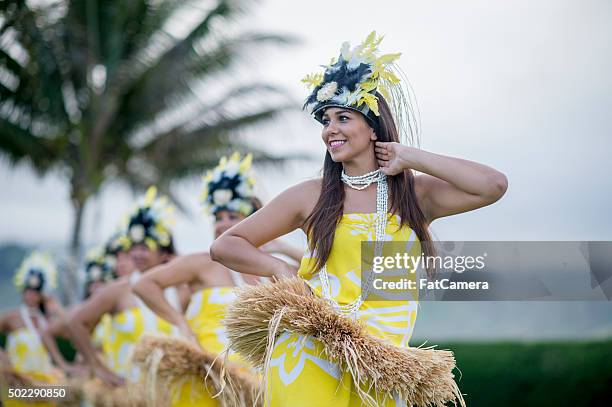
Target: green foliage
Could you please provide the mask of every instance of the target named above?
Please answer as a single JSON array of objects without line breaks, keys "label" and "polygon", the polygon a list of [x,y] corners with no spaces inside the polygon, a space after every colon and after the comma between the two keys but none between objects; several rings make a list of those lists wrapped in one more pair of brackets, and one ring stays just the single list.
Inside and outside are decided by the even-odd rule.
[{"label": "green foliage", "polygon": [[513,342],[491,343],[460,343],[437,346],[441,349],[450,349],[454,351],[460,371],[458,383],[468,406],[607,406],[609,402],[609,394],[612,383],[612,341],[600,342],[557,342],[519,343]]}]

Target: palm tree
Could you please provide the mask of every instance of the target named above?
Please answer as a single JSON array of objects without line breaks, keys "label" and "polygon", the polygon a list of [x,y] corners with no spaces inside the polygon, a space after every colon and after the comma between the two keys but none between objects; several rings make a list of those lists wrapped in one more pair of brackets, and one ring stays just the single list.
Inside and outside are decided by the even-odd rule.
[{"label": "palm tree", "polygon": [[[59,169],[69,183],[74,220],[70,246],[73,259],[79,258],[83,212],[88,201],[109,181],[120,180],[138,189],[154,183],[168,195],[170,180],[199,173],[231,149],[245,147],[240,140],[232,136],[238,129],[270,119],[291,105],[282,91],[272,85],[239,81],[235,62],[247,52],[266,43],[283,44],[290,42],[286,37],[260,33],[227,34],[236,30],[235,20],[244,10],[246,0],[219,0],[209,9],[186,0],[129,1],[119,0],[87,1],[0,2],[0,151],[13,164],[26,161],[40,174],[52,169]],[[254,150],[255,159],[274,160],[262,151]],[[73,288],[77,285],[73,274],[70,280]],[[176,33],[177,27],[186,31],[182,35]]]}]

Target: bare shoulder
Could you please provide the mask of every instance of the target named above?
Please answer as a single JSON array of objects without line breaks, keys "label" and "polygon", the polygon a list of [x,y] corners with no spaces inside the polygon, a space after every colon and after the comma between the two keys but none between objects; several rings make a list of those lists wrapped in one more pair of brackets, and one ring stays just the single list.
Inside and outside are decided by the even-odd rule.
[{"label": "bare shoulder", "polygon": [[220,265],[212,260],[211,255],[207,252],[200,252],[182,256],[180,261],[182,265],[179,269],[183,270],[189,274],[190,278],[189,284],[193,284],[195,280],[204,281],[205,277],[210,271],[215,269]]},{"label": "bare shoulder", "polygon": [[19,328],[21,323],[20,320],[20,314],[18,309],[8,311],[0,316],[0,332],[9,332]]},{"label": "bare shoulder", "polygon": [[321,192],[322,182],[322,178],[316,178],[301,182],[291,187],[287,190],[285,192],[300,209],[301,217],[303,221],[308,217],[313,210],[319,198]]},{"label": "bare shoulder", "polygon": [[322,178],[314,178],[301,182],[291,187],[311,194],[316,192],[317,198],[320,192],[322,183]]}]

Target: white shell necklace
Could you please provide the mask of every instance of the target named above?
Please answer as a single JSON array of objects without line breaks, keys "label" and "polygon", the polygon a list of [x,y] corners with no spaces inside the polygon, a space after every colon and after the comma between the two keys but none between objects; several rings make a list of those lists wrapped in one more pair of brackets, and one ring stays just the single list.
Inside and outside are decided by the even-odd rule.
[{"label": "white shell necklace", "polygon": [[366,188],[373,183],[379,181],[381,172],[380,169],[375,170],[359,176],[351,176],[347,175],[343,168],[341,175],[341,180],[351,188],[357,190],[362,190]]},{"label": "white shell necklace", "polygon": [[[363,190],[373,183],[377,181],[376,208],[375,252],[374,256],[382,256],[382,244],[385,240],[386,232],[388,204],[388,187],[386,175],[380,169],[363,175],[352,177],[347,175],[343,169],[341,177],[342,181],[351,188],[358,190]],[[333,304],[338,311],[347,314],[356,314],[365,300],[368,296],[374,277],[374,273],[370,272],[364,289],[359,297],[351,303],[344,305],[340,305],[332,298],[331,286],[328,275],[326,265],[324,265],[319,272],[322,286],[322,292],[325,298]]]}]

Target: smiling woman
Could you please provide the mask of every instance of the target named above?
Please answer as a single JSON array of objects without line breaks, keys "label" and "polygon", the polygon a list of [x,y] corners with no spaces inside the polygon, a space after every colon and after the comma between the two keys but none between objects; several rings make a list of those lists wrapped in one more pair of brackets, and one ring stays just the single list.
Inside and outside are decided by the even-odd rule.
[{"label": "smiling woman", "polygon": [[[400,406],[442,406],[449,402],[464,405],[463,398],[454,380],[454,359],[452,352],[409,347],[416,317],[418,298],[398,301],[365,301],[371,281],[362,281],[360,248],[363,241],[375,241],[374,256],[390,255],[383,251],[382,241],[408,241],[407,250],[411,256],[433,254],[428,226],[436,218],[475,209],[493,203],[505,193],[506,177],[493,169],[476,163],[430,153],[400,144],[400,132],[410,140],[415,140],[409,120],[412,112],[395,70],[394,62],[400,54],[377,55],[381,39],[373,33],[354,50],[345,44],[338,59],[327,66],[324,73],[306,76],[305,81],[314,88],[305,105],[323,126],[321,135],[327,149],[322,178],[304,182],[285,191],[255,214],[222,235],[211,247],[211,258],[235,270],[283,279],[292,275],[286,264],[257,249],[260,245],[300,227],[308,236],[308,251],[302,259],[297,279],[282,281],[270,286],[244,289],[228,312],[226,323],[232,347],[265,371],[266,381],[266,402],[273,406],[294,406],[349,407],[365,405]],[[414,270],[407,270],[407,278],[415,283]],[[413,170],[423,173],[417,177]]]}]

